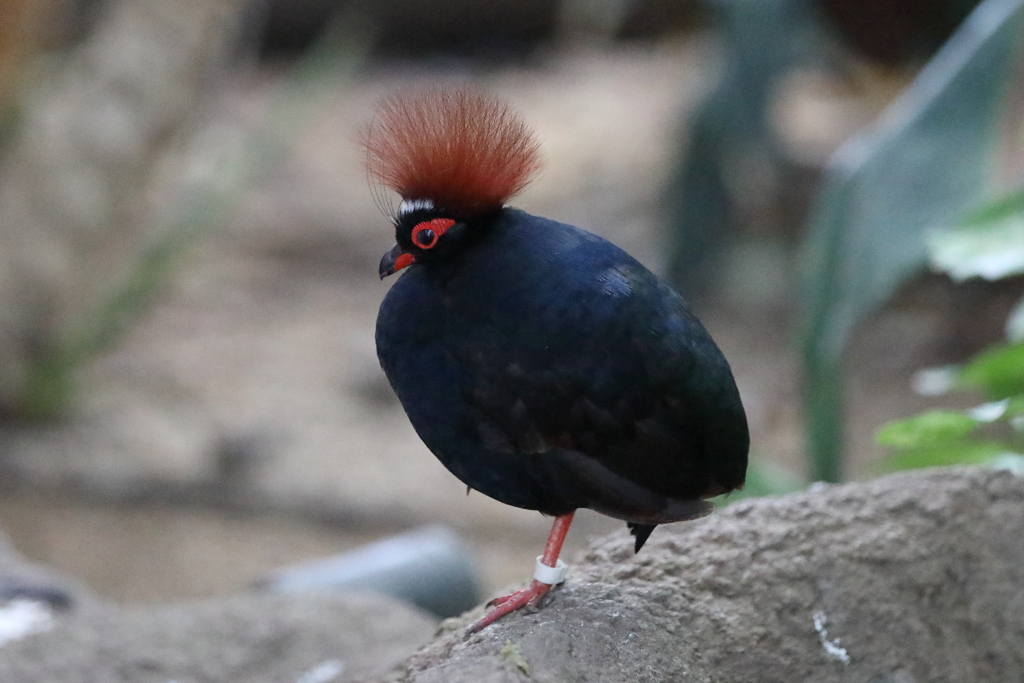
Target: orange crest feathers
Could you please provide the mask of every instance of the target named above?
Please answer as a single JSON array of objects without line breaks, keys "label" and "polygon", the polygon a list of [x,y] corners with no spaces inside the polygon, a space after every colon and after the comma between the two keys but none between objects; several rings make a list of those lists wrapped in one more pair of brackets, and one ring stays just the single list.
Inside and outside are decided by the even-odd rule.
[{"label": "orange crest feathers", "polygon": [[390,98],[380,105],[377,116],[363,134],[362,143],[367,153],[367,172],[406,200],[429,199],[438,207],[468,217],[500,208],[508,199],[521,192],[541,167],[538,140],[524,121],[503,101],[465,90],[434,90],[414,96]]}]

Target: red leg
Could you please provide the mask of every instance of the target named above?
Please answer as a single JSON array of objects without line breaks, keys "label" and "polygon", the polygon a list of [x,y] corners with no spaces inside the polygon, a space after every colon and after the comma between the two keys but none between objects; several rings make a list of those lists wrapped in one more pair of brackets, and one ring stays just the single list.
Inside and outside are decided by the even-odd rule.
[{"label": "red leg", "polygon": [[[552,586],[535,578],[528,587],[512,594],[494,599],[487,605],[493,608],[469,629],[469,633],[475,633],[508,614],[524,607],[536,607]],[[556,567],[563,544],[574,515],[574,511],[555,518],[540,562],[548,567]]]}]

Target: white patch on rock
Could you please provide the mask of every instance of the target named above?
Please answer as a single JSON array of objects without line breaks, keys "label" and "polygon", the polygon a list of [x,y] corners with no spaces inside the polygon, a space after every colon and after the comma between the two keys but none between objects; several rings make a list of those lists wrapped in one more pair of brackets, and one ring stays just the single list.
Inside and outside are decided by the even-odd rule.
[{"label": "white patch on rock", "polygon": [[332,659],[323,662],[320,664],[305,672],[297,679],[296,683],[329,683],[339,677],[344,672],[344,666],[342,662],[336,659]]},{"label": "white patch on rock", "polygon": [[817,612],[812,615],[815,629],[818,633],[819,639],[828,657],[844,664],[850,664],[850,657],[846,649],[839,646],[839,638],[830,640],[828,637],[828,632],[825,626],[827,619],[826,615],[822,612]]},{"label": "white patch on rock", "polygon": [[35,600],[17,599],[9,602],[0,608],[0,647],[29,635],[50,630],[53,626],[54,620],[50,608],[44,603]]}]

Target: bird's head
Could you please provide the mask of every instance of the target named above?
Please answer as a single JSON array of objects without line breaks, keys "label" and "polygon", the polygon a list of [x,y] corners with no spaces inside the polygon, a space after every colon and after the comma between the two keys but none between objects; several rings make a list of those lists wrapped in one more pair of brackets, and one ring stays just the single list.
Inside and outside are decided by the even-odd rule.
[{"label": "bird's head", "polygon": [[538,141],[522,119],[503,102],[466,89],[452,90],[438,89],[407,97],[394,97],[384,101],[361,139],[367,154],[367,171],[372,180],[398,193],[403,198],[397,212],[391,212],[396,232],[396,245],[380,261],[381,279],[412,264],[442,260],[457,252],[471,235],[474,226],[501,209],[510,198],[521,192],[541,167]]}]

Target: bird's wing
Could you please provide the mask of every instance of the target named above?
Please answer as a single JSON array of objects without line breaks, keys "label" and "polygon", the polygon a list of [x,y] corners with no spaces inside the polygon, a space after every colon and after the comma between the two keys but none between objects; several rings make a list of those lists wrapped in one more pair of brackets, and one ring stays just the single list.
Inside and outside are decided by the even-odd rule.
[{"label": "bird's wing", "polygon": [[[527,321],[504,315],[501,324],[480,326],[464,347],[453,349],[460,363],[470,371],[462,375],[461,393],[474,412],[479,441],[488,449],[526,454],[571,452],[578,464],[596,465],[629,482],[670,498],[695,499],[727,491],[742,484],[746,453],[746,424],[729,368],[705,330],[675,293],[639,266],[640,270],[620,269],[623,281],[590,288],[569,297],[554,297],[550,308],[534,312],[535,319]],[[730,455],[743,450],[743,467],[723,465]]]}]

